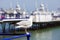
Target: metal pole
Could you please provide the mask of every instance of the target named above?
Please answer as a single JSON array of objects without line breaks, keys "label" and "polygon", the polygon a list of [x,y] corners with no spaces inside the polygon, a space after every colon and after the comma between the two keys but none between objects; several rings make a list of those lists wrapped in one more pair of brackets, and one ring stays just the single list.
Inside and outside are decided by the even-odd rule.
[{"label": "metal pole", "polygon": [[26,33],[27,35],[27,40],[30,40],[30,33]]}]

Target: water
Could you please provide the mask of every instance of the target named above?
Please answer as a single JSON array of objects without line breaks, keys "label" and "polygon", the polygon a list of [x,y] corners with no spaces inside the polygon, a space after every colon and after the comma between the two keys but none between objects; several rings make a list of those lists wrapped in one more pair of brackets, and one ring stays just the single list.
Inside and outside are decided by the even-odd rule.
[{"label": "water", "polygon": [[[46,28],[37,30],[29,31],[30,33],[31,31],[31,40],[60,40],[60,27],[54,27],[52,28]],[[26,40],[26,37],[21,37],[23,38],[13,39],[16,40]],[[0,36],[0,38],[11,37],[9,36]]]}]

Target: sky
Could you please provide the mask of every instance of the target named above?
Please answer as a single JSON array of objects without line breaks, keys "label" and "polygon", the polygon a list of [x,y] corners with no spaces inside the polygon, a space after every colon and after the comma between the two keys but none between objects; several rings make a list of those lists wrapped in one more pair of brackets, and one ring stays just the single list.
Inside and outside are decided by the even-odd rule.
[{"label": "sky", "polygon": [[[51,11],[52,10],[57,10],[57,8],[60,8],[60,0],[0,0],[0,8],[9,9],[10,7],[11,2],[12,4],[12,8],[15,8],[16,7],[16,3],[18,2],[15,1],[18,1],[21,8],[27,10],[29,12],[30,12],[36,9],[36,7],[39,8],[41,3],[43,3],[44,4],[46,8],[49,8],[47,9]],[[37,3],[37,7],[36,5]]]}]

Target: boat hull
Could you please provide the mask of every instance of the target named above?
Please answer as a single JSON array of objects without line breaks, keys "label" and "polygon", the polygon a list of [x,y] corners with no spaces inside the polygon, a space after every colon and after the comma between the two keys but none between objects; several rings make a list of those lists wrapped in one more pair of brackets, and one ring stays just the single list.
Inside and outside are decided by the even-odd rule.
[{"label": "boat hull", "polygon": [[54,21],[50,22],[33,22],[33,24],[31,28],[32,29],[37,29],[49,27],[53,27],[60,26],[60,21]]}]

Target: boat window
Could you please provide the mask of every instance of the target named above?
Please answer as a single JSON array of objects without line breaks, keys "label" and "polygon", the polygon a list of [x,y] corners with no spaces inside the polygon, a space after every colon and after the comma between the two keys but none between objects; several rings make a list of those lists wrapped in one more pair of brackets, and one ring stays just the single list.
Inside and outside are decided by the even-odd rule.
[{"label": "boat window", "polygon": [[28,14],[25,14],[27,19],[28,18],[32,15]]},{"label": "boat window", "polygon": [[5,16],[5,13],[2,13],[3,16]]},{"label": "boat window", "polygon": [[20,15],[22,14],[18,13],[16,14],[16,18],[20,18]]},{"label": "boat window", "polygon": [[15,15],[12,13],[8,15],[10,16],[10,17]]}]

